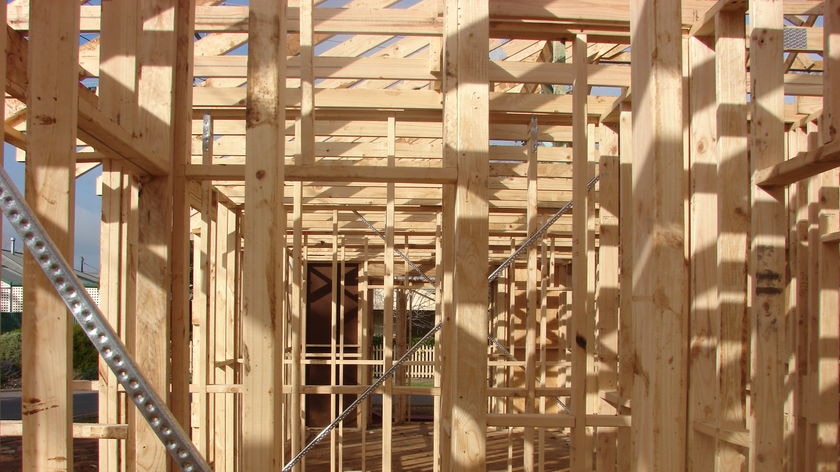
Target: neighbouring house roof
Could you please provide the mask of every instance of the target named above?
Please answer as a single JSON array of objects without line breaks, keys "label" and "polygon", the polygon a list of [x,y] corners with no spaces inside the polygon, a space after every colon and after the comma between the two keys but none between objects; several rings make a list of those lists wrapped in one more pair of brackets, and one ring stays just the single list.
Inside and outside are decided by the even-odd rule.
[{"label": "neighbouring house roof", "polygon": [[[2,257],[2,273],[1,277],[3,282],[13,287],[18,286],[23,286],[23,254],[18,252],[12,252],[3,248],[0,252],[0,257]],[[74,270],[77,276],[85,287],[89,288],[94,287],[99,287],[99,279],[98,274],[89,273],[85,273],[78,270]]]}]

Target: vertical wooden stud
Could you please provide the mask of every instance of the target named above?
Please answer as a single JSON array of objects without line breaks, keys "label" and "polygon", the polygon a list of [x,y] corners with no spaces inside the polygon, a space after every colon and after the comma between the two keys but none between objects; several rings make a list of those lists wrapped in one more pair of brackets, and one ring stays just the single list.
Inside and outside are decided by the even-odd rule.
[{"label": "vertical wooden stud", "polygon": [[[446,376],[452,379],[443,388],[451,388],[451,462],[449,471],[477,471],[485,469],[486,435],[487,309],[488,283],[485,274],[475,267],[488,267],[488,206],[487,195],[489,136],[489,87],[487,78],[489,31],[489,14],[487,1],[459,0],[446,3],[446,16],[457,15],[457,23],[445,19],[445,54],[444,75],[454,75],[456,83],[446,83],[445,101],[456,100],[455,104],[445,104],[444,121],[455,124],[454,128],[445,129],[444,146],[453,146],[457,156],[458,178],[455,203],[455,229],[458,235],[454,242],[454,306],[455,310],[450,354],[457,360],[451,364],[455,368]],[[454,84],[454,93],[449,93]]]},{"label": "vertical wooden stud", "polygon": [[281,435],[282,388],[279,368],[284,350],[280,330],[284,284],[282,268],[284,261],[279,260],[278,245],[284,241],[285,228],[282,200],[284,175],[283,160],[275,157],[284,155],[285,138],[282,134],[285,121],[285,102],[284,95],[286,50],[285,45],[286,1],[254,0],[249,4],[249,34],[246,133],[246,162],[244,234],[243,289],[244,302],[242,314],[243,327],[242,338],[243,374],[241,459],[243,470],[276,470],[282,467],[280,445],[274,440]]},{"label": "vertical wooden stud", "polygon": [[575,67],[575,77],[573,88],[573,199],[576,203],[573,213],[573,242],[572,255],[573,259],[572,272],[573,282],[571,343],[572,359],[572,407],[576,423],[571,432],[571,470],[575,472],[592,470],[592,454],[590,438],[585,425],[588,403],[587,393],[589,366],[590,335],[589,284],[589,211],[587,183],[590,177],[588,158],[589,150],[587,115],[588,88],[586,63],[587,53],[587,36],[578,34],[573,41],[573,55]]},{"label": "vertical wooden stud", "polygon": [[[784,398],[783,389],[784,369],[781,351],[785,311],[785,234],[787,230],[784,188],[766,189],[752,186],[751,311],[753,326],[752,370],[750,418],[751,443],[749,465],[751,471],[782,471],[784,450],[783,435],[784,421],[783,416]],[[749,16],[752,27],[750,42],[752,114],[751,141],[752,171],[776,164],[784,159],[784,110],[783,81],[784,77],[783,38],[783,3],[772,0],[751,0]]]},{"label": "vertical wooden stud", "polygon": [[[598,327],[598,391],[602,396],[607,392],[617,391],[618,316],[619,302],[619,229],[618,225],[619,205],[619,138],[617,130],[601,124],[600,129],[600,146],[601,154],[599,168],[600,238],[598,264],[598,282],[597,305]],[[617,428],[599,428],[597,434],[596,470],[606,472],[616,470],[616,454]],[[610,414],[615,412],[615,408],[599,398],[598,407],[598,414]]]},{"label": "vertical wooden stud", "polygon": [[[620,276],[619,294],[620,292],[618,354],[619,360],[618,383],[618,395],[622,400],[631,398],[634,381],[635,347],[633,332],[632,313],[633,306],[632,293],[633,242],[632,223],[633,219],[632,192],[632,113],[627,104],[622,104],[619,117],[619,155],[620,164],[619,175],[620,197],[619,202]],[[630,470],[632,457],[631,428],[620,428],[618,435],[618,470]],[[625,409],[619,409],[620,414],[629,414]]]},{"label": "vertical wooden stud", "polygon": [[688,413],[689,419],[687,461],[689,470],[696,471],[714,470],[717,439],[694,429],[694,423],[716,424],[718,413],[717,367],[716,362],[720,325],[720,307],[718,298],[717,269],[718,261],[716,244],[718,237],[717,193],[715,193],[718,167],[715,90],[715,53],[709,38],[692,36],[689,40],[690,83],[689,87],[691,115],[689,138],[690,180],[690,229],[689,250],[690,274],[690,355],[689,359],[691,387],[688,392]]},{"label": "vertical wooden stud", "polygon": [[[25,171],[25,196],[30,207],[65,258],[72,261],[73,243],[75,155],[77,112],[77,80],[79,21],[79,4],[74,2],[55,3],[45,0],[36,0],[29,3],[30,22],[29,43],[30,53],[28,63],[27,165]],[[21,412],[24,432],[22,465],[25,470],[73,471],[72,416],[72,319],[49,281],[42,273],[38,263],[27,253],[24,259],[24,312],[33,316],[23,316]]]},{"label": "vertical wooden stud", "polygon": [[[538,295],[537,279],[538,275],[538,246],[534,244],[528,247],[526,275],[526,299],[527,303],[525,321],[525,414],[531,414],[535,413],[536,361],[536,333],[537,327],[536,318]],[[539,226],[538,217],[538,168],[537,143],[538,125],[536,116],[531,116],[527,144],[527,205],[526,209],[527,231],[529,235],[535,233]],[[526,427],[523,434],[524,442],[523,448],[524,468],[526,472],[534,472],[535,447],[534,438],[535,431],[533,427]]]},{"label": "vertical wooden stud", "polygon": [[631,46],[634,54],[631,75],[634,103],[633,130],[633,298],[634,335],[636,350],[635,378],[632,401],[632,427],[634,446],[634,460],[637,466],[654,471],[684,470],[685,466],[687,379],[688,311],[687,306],[688,276],[685,258],[685,203],[680,196],[685,195],[686,181],[683,159],[683,123],[681,1],[661,2],[651,0],[632,0],[631,5]]},{"label": "vertical wooden stud", "polygon": [[[750,218],[749,197],[749,174],[746,87],[747,80],[744,65],[746,61],[745,18],[742,10],[728,10],[718,13],[716,20],[716,34],[717,142],[718,159],[717,180],[718,205],[717,274],[720,302],[720,340],[718,348],[719,421],[722,428],[742,431],[746,429],[745,393],[747,385],[749,334],[745,328],[749,325],[748,300],[748,270]],[[746,458],[741,450],[722,441],[719,445],[718,458],[719,470],[738,470],[744,467]]]}]

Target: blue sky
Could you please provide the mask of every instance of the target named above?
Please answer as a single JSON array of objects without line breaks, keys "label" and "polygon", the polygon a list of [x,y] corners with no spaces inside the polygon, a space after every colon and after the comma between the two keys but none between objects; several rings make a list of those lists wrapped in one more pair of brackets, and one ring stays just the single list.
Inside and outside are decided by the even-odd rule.
[{"label": "blue sky", "polygon": [[[73,261],[73,266],[78,269],[81,265],[81,258],[84,257],[85,265],[85,272],[98,272],[99,266],[99,232],[101,216],[101,199],[96,193],[96,179],[101,173],[101,165],[76,180],[75,240],[75,251]],[[4,168],[21,191],[24,192],[24,164],[16,161],[16,148],[8,144],[4,144]],[[18,253],[24,249],[21,240],[3,218],[2,247],[6,249],[10,248],[10,237],[17,238],[16,246]]]}]

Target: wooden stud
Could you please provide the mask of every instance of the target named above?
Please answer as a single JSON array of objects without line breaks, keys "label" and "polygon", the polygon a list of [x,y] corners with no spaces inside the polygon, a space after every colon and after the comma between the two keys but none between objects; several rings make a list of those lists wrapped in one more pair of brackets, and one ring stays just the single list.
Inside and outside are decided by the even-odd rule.
[{"label": "wooden stud", "polygon": [[[444,276],[443,255],[443,215],[439,212],[436,217],[435,278],[435,325],[443,322],[443,280]],[[441,459],[442,441],[440,427],[440,413],[442,402],[441,395],[433,397],[434,418],[436,419],[433,434],[433,472],[441,472]],[[435,336],[435,341],[434,345],[435,355],[434,386],[440,389],[442,382],[443,362],[442,347],[440,342],[441,336],[440,330]]]},{"label": "wooden stud", "polygon": [[[600,129],[600,146],[601,154],[599,166],[600,239],[598,261],[598,281],[597,306],[598,328],[598,390],[599,394],[598,413],[603,415],[615,413],[615,408],[600,398],[606,391],[616,391],[618,366],[617,360],[618,350],[619,272],[619,188],[619,138],[617,130],[601,124]],[[596,470],[606,472],[616,470],[617,458],[617,430],[610,428],[597,430]]]},{"label": "wooden stud", "polygon": [[[748,142],[745,65],[746,59],[745,20],[743,10],[721,11],[715,21],[716,41],[715,45],[717,101],[717,149],[718,155],[717,176],[718,212],[717,261],[717,279],[720,301],[720,341],[717,355],[719,394],[719,423],[721,428],[746,429],[746,413],[745,394],[748,377],[748,360],[749,332],[745,329],[749,324],[748,302],[749,214],[749,177]],[[718,461],[721,470],[744,468],[746,458],[740,450],[723,441],[719,444]]]},{"label": "wooden stud", "polygon": [[[291,417],[290,432],[291,454],[297,454],[303,446],[305,427],[305,417],[302,405],[301,387],[304,383],[303,368],[301,364],[304,339],[301,335],[305,312],[304,314],[302,283],[304,275],[304,270],[302,244],[302,184],[298,182],[293,185],[293,213],[292,217],[293,231],[291,306],[291,333],[290,337],[291,351],[291,373],[290,377],[291,387],[290,405]],[[298,472],[302,469],[300,465],[296,465],[294,471]]]},{"label": "wooden stud", "polygon": [[[485,469],[486,438],[487,306],[488,283],[484,272],[475,268],[488,266],[488,209],[487,196],[489,129],[489,97],[487,76],[489,17],[487,1],[459,0],[455,2],[446,2],[445,23],[445,52],[444,75],[454,75],[455,84],[444,84],[445,96],[444,122],[455,124],[454,128],[446,129],[445,144],[453,146],[457,154],[458,180],[455,200],[455,230],[458,236],[454,241],[454,310],[450,355],[454,358],[452,369],[447,375],[451,380],[442,386],[450,390],[451,410],[451,463],[448,470],[476,471]],[[457,23],[451,17],[457,13]]]},{"label": "wooden stud", "polygon": [[[623,399],[629,399],[632,394],[634,378],[635,353],[632,318],[633,303],[632,298],[632,282],[633,242],[632,223],[633,219],[632,194],[632,114],[626,105],[622,105],[619,115],[619,150],[620,156],[619,183],[620,189],[619,212],[620,264],[620,291],[618,355],[619,359],[618,384],[618,396]],[[631,435],[629,430],[620,430],[618,434],[618,470],[628,470],[631,466],[632,452]],[[619,410],[619,413],[629,413],[624,410]]]},{"label": "wooden stud", "polygon": [[592,452],[589,434],[583,423],[589,405],[587,392],[589,367],[590,331],[588,300],[589,296],[589,210],[587,185],[589,178],[588,148],[589,139],[586,118],[586,99],[588,92],[585,70],[586,61],[587,39],[586,35],[579,35],[574,38],[573,49],[574,60],[578,67],[573,90],[576,110],[575,114],[573,158],[573,199],[577,204],[573,212],[573,283],[571,343],[572,359],[572,407],[575,419],[575,426],[571,431],[571,470],[577,472],[592,469]]},{"label": "wooden stud", "polygon": [[248,242],[244,249],[243,273],[242,350],[243,359],[242,438],[240,453],[243,470],[276,470],[280,468],[280,447],[275,441],[281,434],[282,426],[280,415],[282,409],[281,380],[278,370],[284,350],[277,323],[282,319],[283,263],[278,254],[279,235],[285,234],[285,220],[280,203],[283,197],[283,162],[274,157],[284,154],[284,141],[279,135],[279,123],[283,119],[284,101],[285,45],[286,1],[257,0],[250,3],[248,71],[246,191],[244,237]]},{"label": "wooden stud", "polygon": [[[688,392],[688,414],[690,423],[715,423],[718,417],[717,358],[720,326],[720,304],[718,294],[718,261],[716,245],[718,234],[717,194],[709,190],[715,188],[718,177],[718,156],[716,145],[717,135],[715,110],[715,51],[707,38],[693,36],[688,38],[689,43],[691,120],[689,137],[690,153],[690,222],[689,259],[691,268],[690,289],[690,388]],[[687,459],[690,470],[714,470],[716,459],[716,439],[688,427],[688,442]],[[728,66],[742,68],[742,64],[724,64]]]},{"label": "wooden stud", "polygon": [[[172,279],[170,246],[172,235],[173,182],[166,176],[145,178],[141,183],[138,196],[139,224],[138,228],[136,304],[135,311],[135,332],[139,333],[134,340],[134,354],[139,365],[156,390],[166,399],[171,399],[171,354],[174,347],[170,345],[171,325],[171,285]],[[164,46],[150,39],[162,31],[175,32],[174,3],[170,0],[160,0],[151,2],[141,2],[138,12],[139,19],[137,47],[137,125],[145,145],[171,167],[174,137],[171,131],[173,98],[171,91],[173,86],[176,46],[174,40]],[[158,470],[165,467],[168,457],[164,448],[151,428],[131,409],[129,420],[130,436],[134,438],[134,460],[137,470]],[[161,63],[170,67],[160,67]]]},{"label": "wooden stud", "polygon": [[[360,321],[362,332],[360,337],[362,358],[370,359],[372,352],[372,301],[370,295],[368,272],[369,262],[367,241],[365,239],[362,268],[359,283],[359,299]],[[367,432],[370,415],[370,400],[366,400],[359,406],[359,428],[361,435],[361,470],[367,470]],[[361,384],[372,384],[371,366],[364,365],[359,367]]]},{"label": "wooden stud", "polygon": [[[127,344],[125,300],[133,297],[133,277],[127,277],[126,245],[128,237],[126,233],[128,212],[132,190],[127,176],[123,174],[124,167],[119,160],[103,161],[102,179],[103,189],[101,200],[102,220],[100,228],[100,282],[100,304],[109,321]],[[102,7],[102,29],[100,37],[100,55],[99,106],[103,113],[122,126],[129,128],[133,126],[136,75],[134,58],[137,26],[137,7],[135,1],[123,2],[107,2]],[[118,398],[118,384],[114,375],[104,366],[104,361],[100,361],[99,418],[101,422],[114,424],[125,420],[126,411],[124,399]],[[100,442],[99,469],[105,472],[117,472],[121,466],[121,456],[125,451],[124,443]],[[201,443],[200,436],[196,436],[197,446]]]},{"label": "wooden stud", "polygon": [[[837,268],[840,261],[840,249],[835,241],[821,242],[818,247],[819,259],[819,296],[818,359],[817,371],[818,381],[815,414],[813,419],[816,424],[817,445],[815,459],[817,471],[836,471],[838,467],[838,418],[840,414],[838,388],[840,349],[840,326],[837,321],[840,316],[840,273]],[[840,207],[840,196],[838,190],[838,172],[832,171],[823,176],[820,194],[819,232],[821,237],[837,229],[840,224],[838,217],[838,207]]]},{"label": "wooden stud", "polygon": [[[171,272],[170,307],[170,342],[172,347],[171,360],[171,379],[170,407],[174,415],[185,430],[190,431],[190,333],[191,319],[189,311],[190,301],[189,259],[190,211],[185,171],[191,140],[191,114],[193,79],[192,73],[195,7],[195,0],[176,0],[171,4],[174,9],[173,28],[174,57],[172,61],[173,68],[172,79],[173,99],[170,107],[172,142],[171,177],[172,199],[172,220],[169,262]],[[170,466],[176,466],[174,460]]]},{"label": "wooden stud", "polygon": [[840,100],[837,100],[837,89],[840,84],[840,13],[837,0],[825,0],[824,5],[824,36],[823,55],[825,64],[823,89],[824,109],[822,126],[825,130],[823,143],[837,142],[838,128],[837,122],[840,118]]},{"label": "wooden stud", "polygon": [[686,304],[688,276],[685,260],[684,191],[686,182],[683,167],[683,143],[682,45],[679,21],[681,2],[660,2],[648,0],[633,0],[631,4],[631,46],[633,50],[632,83],[634,101],[633,134],[633,235],[633,310],[636,353],[635,376],[632,403],[632,428],[635,464],[653,470],[681,470],[685,468],[687,373],[688,310]]},{"label": "wooden stud", "polygon": [[[29,4],[33,27],[30,31],[30,46],[42,53],[29,55],[28,76],[27,165],[25,171],[25,196],[28,204],[64,257],[72,262],[73,246],[75,149],[77,112],[77,88],[75,69],[78,59],[77,49],[79,6],[73,2],[55,6],[52,2],[35,0]],[[23,311],[34,316],[23,316],[21,416],[23,423],[23,468],[27,470],[73,470],[71,373],[72,367],[71,317],[52,285],[42,273],[38,263],[28,253],[24,258],[25,295]]]},{"label": "wooden stud", "polygon": [[[535,413],[536,362],[537,348],[536,344],[538,291],[537,281],[538,275],[538,246],[535,244],[528,248],[526,275],[526,297],[527,303],[525,321],[525,386],[526,390],[524,411],[527,415]],[[538,228],[538,216],[537,212],[538,200],[537,159],[537,118],[532,115],[529,131],[529,137],[526,143],[528,160],[527,204],[526,213],[528,234],[534,234]],[[535,468],[534,462],[535,456],[534,428],[525,428],[523,436],[524,440],[523,450],[524,468],[527,472],[533,472]]]},{"label": "wooden stud", "polygon": [[[338,323],[338,315],[340,299],[340,291],[338,259],[339,255],[338,210],[332,212],[333,232],[331,240],[332,247],[331,251],[332,257],[331,263],[330,332],[330,349],[329,353],[330,385],[339,385],[337,381],[337,349],[339,328]],[[330,433],[330,462],[331,470],[337,470],[339,466],[339,445],[336,434],[337,432],[334,428]],[[337,417],[337,400],[334,393],[330,393],[329,402],[331,419]]]},{"label": "wooden stud", "polygon": [[313,38],[313,0],[302,0],[300,4],[300,47],[301,69],[300,73],[301,83],[301,110],[299,118],[300,130],[299,148],[300,152],[299,158],[296,163],[303,165],[311,165],[314,161],[314,124],[315,120],[314,109],[314,71],[313,67],[314,61]]},{"label": "wooden stud", "polygon": [[[393,349],[394,294],[395,246],[395,183],[389,183],[387,187],[387,196],[385,222],[385,260],[383,330],[383,372],[392,366],[394,354]],[[383,472],[390,472],[393,466],[392,461],[393,407],[394,401],[392,391],[394,380],[392,378],[385,382],[382,400],[382,442]],[[393,116],[388,116],[388,142],[389,148],[395,137],[396,121]],[[393,165],[393,154],[389,152],[389,164]]]},{"label": "wooden stud", "polygon": [[[809,190],[810,178],[796,184],[796,216],[794,230],[796,253],[794,272],[796,287],[795,297],[796,305],[796,328],[794,344],[795,367],[794,404],[792,411],[794,418],[793,430],[794,434],[792,457],[789,463],[795,469],[804,470],[808,455],[806,432],[808,428],[806,411],[808,404],[808,367],[809,359],[808,352],[809,344],[808,319],[811,308],[809,293],[810,280],[809,261],[809,253],[812,248],[809,239]],[[796,150],[807,149],[805,129],[799,128],[795,130],[794,146]]]},{"label": "wooden stud", "polygon": [[[783,386],[784,370],[781,355],[785,309],[785,234],[787,229],[784,192],[784,188],[764,189],[752,186],[751,235],[751,313],[753,325],[751,400],[748,429],[752,432],[749,462],[749,470],[782,470],[784,453],[783,434],[783,411],[784,403]],[[783,110],[783,67],[782,44],[783,10],[780,2],[766,0],[751,0],[749,14],[752,31],[750,38],[752,117],[751,163],[753,171],[776,164],[784,159]]]}]

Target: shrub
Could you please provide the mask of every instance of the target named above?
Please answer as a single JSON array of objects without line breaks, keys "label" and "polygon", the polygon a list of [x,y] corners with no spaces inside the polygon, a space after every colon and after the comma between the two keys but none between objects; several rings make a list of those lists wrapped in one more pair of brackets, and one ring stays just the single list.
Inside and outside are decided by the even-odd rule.
[{"label": "shrub", "polygon": [[21,360],[21,345],[22,335],[20,330],[14,330],[0,335],[0,360],[13,361],[19,364]]},{"label": "shrub", "polygon": [[21,367],[19,362],[8,360],[0,360],[0,388],[4,388],[13,389],[20,388],[21,372]]},{"label": "shrub", "polygon": [[0,388],[19,388],[21,376],[21,330],[16,330],[0,335]]},{"label": "shrub", "polygon": [[98,377],[98,353],[91,342],[78,324],[73,323],[73,365],[74,375],[77,379],[90,380],[96,380]]}]

